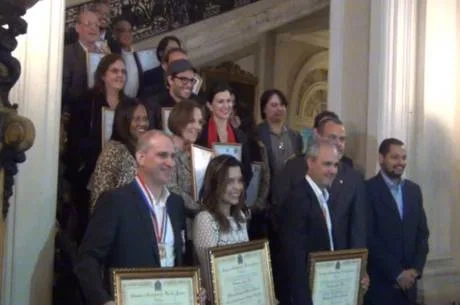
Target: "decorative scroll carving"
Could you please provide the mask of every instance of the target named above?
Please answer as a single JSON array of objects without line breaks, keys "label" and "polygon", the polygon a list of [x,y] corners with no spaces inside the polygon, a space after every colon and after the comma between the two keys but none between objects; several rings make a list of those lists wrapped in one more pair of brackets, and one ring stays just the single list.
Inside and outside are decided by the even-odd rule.
[{"label": "decorative scroll carving", "polygon": [[201,69],[200,73],[203,78],[203,87],[205,91],[214,84],[218,82],[226,82],[236,91],[238,100],[237,107],[240,114],[253,115],[255,105],[257,105],[256,101],[257,97],[257,92],[258,78],[252,74],[244,70],[238,65],[233,62],[229,61],[228,62],[224,62],[214,67],[209,67]]},{"label": "decorative scroll carving", "polygon": [[16,36],[26,33],[27,28],[27,24],[22,17],[25,13],[27,9],[34,5],[38,0],[0,0],[0,169],[3,173],[3,179],[2,183],[3,187],[2,210],[3,220],[7,217],[9,206],[9,200],[13,192],[14,178],[18,171],[17,164],[26,161],[25,153],[33,144],[35,136],[35,131],[33,123],[28,119],[17,114],[17,104],[14,104],[9,101],[9,92],[19,78],[21,70],[20,64],[18,60],[12,57],[11,53],[17,46]]}]

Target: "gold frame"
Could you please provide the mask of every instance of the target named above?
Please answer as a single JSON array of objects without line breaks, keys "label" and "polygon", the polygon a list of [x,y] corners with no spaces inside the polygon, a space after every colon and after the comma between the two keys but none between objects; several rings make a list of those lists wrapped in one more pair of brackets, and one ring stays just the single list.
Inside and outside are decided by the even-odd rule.
[{"label": "gold frame", "polygon": [[114,297],[116,305],[129,305],[127,304],[123,304],[121,285],[123,280],[139,279],[152,280],[166,279],[183,278],[191,279],[194,293],[193,298],[189,305],[194,305],[198,304],[198,296],[200,292],[201,283],[200,282],[200,272],[199,267],[178,267],[174,268],[116,268],[111,270]]},{"label": "gold frame", "polygon": [[239,149],[239,158],[237,158],[241,163],[242,161],[242,144],[238,143],[221,143],[217,142],[212,144],[212,150],[215,154],[215,156],[218,156],[217,152],[215,148],[217,146],[223,146],[234,147],[238,147]]},{"label": "gold frame", "polygon": [[168,122],[169,116],[168,114],[168,120],[166,117],[166,111],[167,113],[169,110],[169,115],[171,111],[172,111],[173,107],[162,107],[161,109],[161,113],[162,127],[163,131],[169,135],[173,134],[172,133],[169,129],[168,126]]},{"label": "gold frame", "polygon": [[272,276],[270,252],[268,240],[264,239],[224,246],[220,246],[209,249],[209,260],[212,285],[212,292],[215,305],[225,305],[220,302],[218,285],[219,277],[216,266],[216,258],[235,255],[256,250],[262,250],[263,252],[264,262],[262,262],[264,274],[263,278],[264,278],[268,294],[266,297],[269,301],[267,305],[275,305],[275,300],[274,285]]},{"label": "gold frame", "polygon": [[[110,139],[113,132],[113,123],[115,119],[115,110],[113,110],[105,106],[101,108],[101,148],[103,149],[107,143]],[[113,120],[111,126],[112,124],[112,130],[110,135],[107,140],[105,138],[107,121],[106,123],[106,112],[107,112],[109,111],[113,112]]]},{"label": "gold frame", "polygon": [[356,284],[358,285],[358,305],[362,305],[365,291],[361,286],[361,280],[366,273],[368,250],[366,249],[352,249],[350,250],[326,251],[310,253],[308,262],[310,291],[311,291],[313,297],[314,286],[315,264],[319,262],[323,262],[340,260],[357,259],[361,259],[360,273],[358,281]]},{"label": "gold frame", "polygon": [[[196,179],[197,180],[195,167],[196,165],[194,161],[194,153],[195,149],[199,149],[207,152],[211,154],[209,161],[214,157],[214,151],[208,148],[194,144],[192,144],[191,147],[191,154],[192,174],[192,189],[195,202],[199,200],[199,190],[196,185],[197,183]],[[204,177],[206,170],[205,171],[202,177]]]}]

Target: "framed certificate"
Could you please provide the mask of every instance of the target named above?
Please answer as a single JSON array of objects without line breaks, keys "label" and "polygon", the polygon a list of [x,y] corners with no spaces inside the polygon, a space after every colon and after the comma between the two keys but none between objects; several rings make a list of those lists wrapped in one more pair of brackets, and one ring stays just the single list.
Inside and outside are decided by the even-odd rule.
[{"label": "framed certificate", "polygon": [[92,88],[94,85],[95,72],[101,60],[106,54],[102,53],[96,53],[90,52],[88,53],[87,54],[87,74],[88,88]]},{"label": "framed certificate", "polygon": [[242,159],[242,145],[237,143],[214,143],[213,146],[213,152],[214,150],[216,156],[221,155],[230,155],[234,157],[240,161],[241,163]]},{"label": "framed certificate", "polygon": [[102,115],[101,126],[102,134],[101,132],[102,138],[101,136],[102,142],[102,148],[104,148],[105,144],[109,141],[112,135],[114,118],[115,111],[110,109],[107,107],[102,107],[101,114]]},{"label": "framed certificate", "polygon": [[160,64],[157,58],[156,54],[156,50],[154,47],[153,49],[149,49],[137,51],[137,56],[139,60],[139,62],[142,68],[143,72],[147,71],[159,66]]},{"label": "framed certificate", "polygon": [[195,202],[199,200],[199,193],[202,187],[204,180],[206,169],[210,161],[213,157],[213,151],[207,148],[203,147],[193,144],[191,148],[192,172],[193,193]]},{"label": "framed certificate", "polygon": [[169,130],[168,125],[168,121],[170,113],[171,113],[172,107],[165,107],[161,109],[162,127],[163,131],[169,135],[170,135],[173,133]]},{"label": "framed certificate", "polygon": [[200,281],[199,268],[191,267],[185,268],[156,268],[134,269],[113,269],[112,274],[115,303],[118,305],[141,305],[145,304],[166,305],[194,305],[198,304],[198,297],[200,286]]},{"label": "framed certificate", "polygon": [[267,240],[259,240],[250,242],[212,248],[209,251],[211,276],[212,280],[214,305],[237,305],[241,304],[262,305],[275,305],[275,300],[274,289],[271,269],[269,248]]},{"label": "framed certificate", "polygon": [[253,206],[258,197],[259,193],[260,186],[261,180],[261,171],[263,163],[261,162],[253,162],[251,165],[253,175],[247,188],[246,195],[246,206],[249,207]]},{"label": "framed certificate", "polygon": [[338,304],[362,305],[364,292],[360,283],[366,271],[367,259],[368,254],[367,249],[355,249],[351,250],[345,250],[329,252],[321,252],[311,253],[309,257],[310,285],[312,296],[313,304],[317,305]]}]

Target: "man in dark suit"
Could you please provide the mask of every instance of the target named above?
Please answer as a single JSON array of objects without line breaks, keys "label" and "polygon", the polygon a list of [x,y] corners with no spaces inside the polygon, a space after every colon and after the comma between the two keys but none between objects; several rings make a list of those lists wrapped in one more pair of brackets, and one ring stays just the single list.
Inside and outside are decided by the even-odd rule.
[{"label": "man in dark suit", "polygon": [[[174,267],[182,264],[183,251],[185,234],[185,215],[183,199],[179,196],[169,192],[165,186],[169,182],[174,165],[174,146],[171,139],[161,131],[147,131],[140,139],[136,151],[136,160],[138,164],[138,175],[133,182],[120,188],[104,193],[98,201],[93,216],[90,221],[85,237],[80,247],[75,272],[80,283],[87,302],[91,305],[113,304],[109,281],[110,277],[108,272],[110,268]],[[102,278],[102,269],[106,270]]]},{"label": "man in dark suit", "polygon": [[[366,248],[366,208],[364,184],[360,174],[341,160],[339,164],[337,177],[333,180],[332,185],[328,186],[330,197],[328,203],[332,216],[332,221],[334,225],[333,236],[336,249]],[[282,204],[297,183],[303,180],[307,167],[303,156],[298,156],[288,160],[283,170],[279,176],[275,177],[274,186],[274,202],[277,204],[276,210],[283,210]],[[338,119],[331,117],[322,120],[315,132],[315,136],[324,139],[328,139],[337,145],[340,159],[342,157],[345,149],[346,135],[345,128],[342,122]]]},{"label": "man in dark suit", "polygon": [[327,189],[336,176],[339,157],[336,145],[330,141],[317,139],[308,148],[305,161],[308,165],[308,169],[302,180],[292,189],[281,209],[279,215],[279,229],[282,254],[284,261],[284,272],[278,280],[282,280],[287,286],[287,293],[282,295],[281,304],[302,305],[312,305],[311,292],[309,285],[308,260],[309,254],[313,252],[334,250],[334,243],[332,237],[333,225],[327,202],[329,194]]},{"label": "man in dark suit", "polygon": [[429,231],[423,206],[422,193],[420,187],[415,183],[402,177],[407,163],[407,155],[402,141],[392,138],[383,141],[379,148],[379,161],[381,169],[377,175],[366,182],[368,205],[369,252],[368,265],[368,272],[371,279],[371,284],[364,304],[371,305],[409,305],[416,304],[416,281],[421,278],[429,249],[428,244]]},{"label": "man in dark suit", "polygon": [[97,44],[99,33],[99,20],[97,15],[93,11],[85,10],[80,12],[76,27],[78,35],[78,41],[65,47],[64,51],[63,70],[62,98],[63,112],[68,112],[70,104],[76,102],[79,96],[85,92],[88,88],[87,67],[87,52],[108,52],[108,50],[100,47]]},{"label": "man in dark suit", "polygon": [[113,29],[114,31],[114,39],[111,47],[111,51],[122,56],[125,62],[127,77],[124,92],[128,97],[136,98],[143,89],[144,82],[143,71],[139,58],[138,53],[134,50],[133,45],[132,25],[130,23],[127,19],[122,17],[114,21]]},{"label": "man in dark suit", "polygon": [[[168,62],[179,59],[188,59],[186,52],[181,48],[182,46],[180,40],[175,36],[165,36],[159,41],[156,51],[156,55],[157,59],[160,64],[159,66],[149,70],[145,71],[144,78],[146,85],[143,93],[142,91],[142,96],[147,98],[167,91],[165,74],[166,74],[168,66]],[[169,51],[174,49],[179,49],[183,51],[177,53],[184,53],[176,55],[180,56],[169,60],[166,55],[170,52]]]}]

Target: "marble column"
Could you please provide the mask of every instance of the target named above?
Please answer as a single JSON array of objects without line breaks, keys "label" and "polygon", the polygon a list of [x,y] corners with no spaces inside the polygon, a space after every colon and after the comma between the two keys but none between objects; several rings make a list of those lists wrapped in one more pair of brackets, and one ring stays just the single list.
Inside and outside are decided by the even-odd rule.
[{"label": "marble column", "polygon": [[347,128],[348,135],[347,154],[353,158],[359,170],[364,171],[367,157],[366,150],[368,85],[368,73],[370,13],[371,0],[330,0],[330,40],[328,92],[328,109],[337,112],[344,122]]},{"label": "marble column", "polygon": [[459,237],[458,219],[460,218],[458,182],[460,178],[457,163],[459,150],[458,143],[458,107],[459,99],[458,78],[459,67],[458,63],[459,45],[459,15],[460,0],[426,0],[420,2],[419,12],[420,40],[418,44],[419,56],[417,63],[419,82],[417,93],[415,140],[414,156],[416,160],[413,177],[421,184],[423,190],[425,206],[431,231],[429,259],[421,286],[427,304],[442,304],[460,300],[458,289],[460,285],[460,272]]},{"label": "marble column", "polygon": [[51,304],[52,294],[55,223],[59,136],[62,62],[63,50],[64,14],[65,0],[42,0],[28,11],[25,18],[28,23],[28,33],[18,38],[19,44],[13,55],[21,62],[22,70],[21,76],[11,93],[11,101],[19,104],[18,113],[31,119],[35,125],[36,137],[34,145],[27,153],[27,162],[21,165],[16,180],[14,196],[7,221],[7,235],[3,279],[2,295],[0,297],[0,305],[42,305]]},{"label": "marble column", "polygon": [[[416,75],[415,71],[417,24],[417,0],[374,0],[371,4],[371,17],[369,63],[369,85],[367,127],[368,140],[367,145],[368,156],[366,164],[367,176],[373,176],[378,168],[377,159],[378,146],[384,138],[394,137],[406,142],[409,156],[414,152],[414,131]],[[415,159],[410,159],[405,173],[410,177]]]}]

